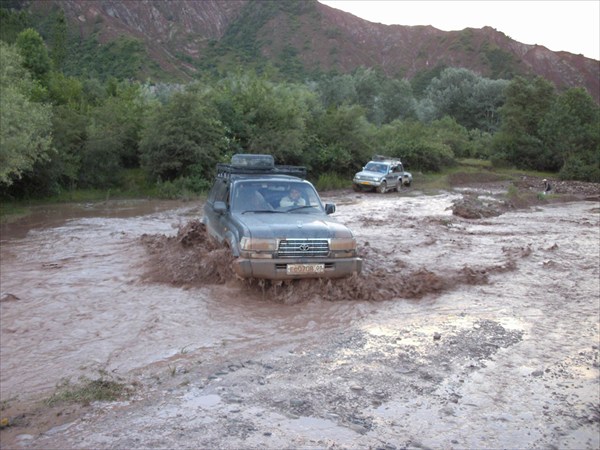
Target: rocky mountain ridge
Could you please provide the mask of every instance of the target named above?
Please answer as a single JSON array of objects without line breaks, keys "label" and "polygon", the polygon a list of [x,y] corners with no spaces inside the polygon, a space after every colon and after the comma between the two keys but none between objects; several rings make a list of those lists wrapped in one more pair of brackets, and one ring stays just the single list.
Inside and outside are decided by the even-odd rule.
[{"label": "rocky mountain ridge", "polygon": [[491,78],[509,78],[514,75],[540,75],[562,88],[582,86],[600,103],[600,61],[565,52],[554,52],[542,46],[523,44],[490,27],[446,32],[430,26],[385,25],[371,22],[319,3],[315,0],[267,2],[255,0],[180,0],[173,2],[144,0],[123,2],[118,0],[52,0],[28,4],[34,8],[62,7],[70,23],[77,26],[82,37],[95,33],[101,42],[108,42],[119,36],[133,36],[145,43],[147,52],[164,70],[185,77],[193,77],[199,69],[197,65],[218,50],[221,60],[236,46],[254,47],[259,57],[281,65],[284,60],[299,64],[304,70],[349,72],[360,66],[378,68],[387,75],[411,78],[420,73],[439,67],[464,67]]}]

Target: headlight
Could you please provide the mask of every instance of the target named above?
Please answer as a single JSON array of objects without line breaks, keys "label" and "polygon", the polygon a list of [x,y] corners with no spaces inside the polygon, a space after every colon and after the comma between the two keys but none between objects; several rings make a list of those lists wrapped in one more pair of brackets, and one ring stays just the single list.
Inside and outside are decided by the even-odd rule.
[{"label": "headlight", "polygon": [[338,238],[336,239],[332,239],[330,243],[330,250],[335,251],[347,251],[356,249],[356,240],[353,238]]},{"label": "headlight", "polygon": [[277,251],[277,239],[264,239],[243,237],[240,241],[240,249],[244,251]]}]

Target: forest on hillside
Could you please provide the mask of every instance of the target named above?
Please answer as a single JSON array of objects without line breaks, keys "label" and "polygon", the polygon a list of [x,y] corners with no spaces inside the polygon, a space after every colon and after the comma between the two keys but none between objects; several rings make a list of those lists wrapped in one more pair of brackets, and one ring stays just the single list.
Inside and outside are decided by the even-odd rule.
[{"label": "forest on hillside", "polygon": [[93,58],[74,64],[64,16],[57,15],[51,27],[41,31],[30,27],[22,12],[0,8],[3,30],[0,34],[0,194],[4,199],[44,197],[75,189],[127,189],[132,184],[157,185],[166,197],[184,191],[201,192],[210,185],[216,163],[228,160],[234,153],[270,153],[278,163],[306,165],[312,180],[324,175],[349,179],[374,154],[397,156],[413,171],[434,172],[455,164],[459,158],[477,158],[491,161],[495,165],[551,172],[564,179],[600,182],[600,108],[583,87],[559,92],[544,78],[489,79],[463,68],[440,68],[412,79],[390,78],[373,69],[360,68],[349,74],[330,73],[306,78],[302,81],[285,79],[276,67],[267,67],[259,71],[249,67],[223,73],[208,72],[186,85],[135,79],[128,67],[142,64],[133,41],[123,41],[102,50],[109,53],[104,64]]}]

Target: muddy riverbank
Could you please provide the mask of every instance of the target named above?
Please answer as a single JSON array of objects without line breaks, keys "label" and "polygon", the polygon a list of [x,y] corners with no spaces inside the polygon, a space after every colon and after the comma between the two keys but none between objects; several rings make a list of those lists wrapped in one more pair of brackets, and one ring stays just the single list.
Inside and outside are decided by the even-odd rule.
[{"label": "muddy riverbank", "polygon": [[[123,205],[87,214],[64,213],[60,220],[1,231],[1,414],[11,425],[0,430],[1,448],[388,448],[598,448],[600,427],[599,337],[600,291],[600,207],[597,190],[559,194],[548,202],[522,182],[521,191],[532,190],[528,205],[506,203],[506,185],[462,185],[454,190],[427,196],[413,189],[383,195],[340,191],[323,194],[326,200],[338,204],[336,217],[355,231],[365,263],[364,273],[355,279],[272,284],[241,282],[228,274],[228,255],[206,242],[197,221],[202,205]],[[50,407],[42,403],[65,378],[75,382],[80,378],[108,377],[126,385],[132,394],[114,402],[95,402],[84,407],[61,403]],[[457,213],[457,205],[470,211],[494,209],[500,213],[469,217]],[[568,203],[557,197],[570,195]]]}]

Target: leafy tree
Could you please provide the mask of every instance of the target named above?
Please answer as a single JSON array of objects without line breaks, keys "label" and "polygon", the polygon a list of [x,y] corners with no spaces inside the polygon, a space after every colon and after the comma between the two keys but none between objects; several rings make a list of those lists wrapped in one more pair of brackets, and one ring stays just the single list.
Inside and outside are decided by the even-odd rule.
[{"label": "leafy tree", "polygon": [[52,32],[52,45],[51,56],[53,64],[55,70],[60,71],[62,70],[67,54],[67,34],[68,30],[66,20],[62,9],[57,13]]},{"label": "leafy tree", "polygon": [[457,123],[457,121],[449,116],[445,116],[444,118],[431,123],[430,132],[432,138],[444,145],[446,145],[452,150],[453,156],[460,157],[467,157],[471,147],[470,142],[470,135],[466,128]]},{"label": "leafy tree", "polygon": [[298,55],[299,51],[293,46],[287,43],[278,56],[277,66],[284,77],[288,80],[301,80],[305,74],[304,66]]},{"label": "leafy tree", "polygon": [[31,79],[29,72],[25,69],[22,58],[14,47],[0,41],[0,100],[1,104],[0,123],[0,185],[9,186],[24,173],[32,169],[35,162],[46,157],[51,147],[51,111],[49,106],[31,101],[30,97],[35,88],[35,84]]},{"label": "leafy tree", "polygon": [[310,162],[311,174],[316,176],[321,173],[332,172],[348,175],[352,174],[371,158],[373,151],[373,144],[374,126],[367,121],[362,108],[356,105],[342,106],[338,108],[330,108],[322,114],[315,115],[309,127],[309,132],[312,137],[312,145],[308,153]]},{"label": "leafy tree", "polygon": [[52,137],[53,145],[56,150],[56,155],[52,158],[44,172],[45,178],[45,182],[49,187],[46,191],[55,191],[57,185],[61,188],[74,188],[79,177],[82,156],[88,139],[87,132],[89,117],[68,103],[55,106],[52,121]]},{"label": "leafy tree", "polygon": [[95,78],[84,78],[82,81],[82,91],[84,99],[85,104],[92,106],[99,106],[108,96],[106,87],[99,79]]},{"label": "leafy tree", "polygon": [[123,168],[120,163],[120,152],[122,149],[122,144],[118,135],[110,132],[107,128],[107,124],[100,118],[98,119],[92,118],[86,129],[87,138],[81,156],[81,166],[78,178],[81,186],[85,187],[108,188],[119,183],[121,174]]},{"label": "leafy tree", "polygon": [[358,96],[353,76],[348,74],[344,75],[338,75],[331,77],[322,77],[317,86],[317,91],[325,108],[354,104],[358,102]]},{"label": "leafy tree", "polygon": [[78,108],[82,107],[84,102],[83,91],[83,83],[79,79],[72,77],[68,77],[59,72],[53,71],[49,73],[47,85],[47,98],[55,105],[68,105],[74,108]]},{"label": "leafy tree", "polygon": [[215,103],[219,111],[222,123],[227,127],[231,152],[270,153],[280,162],[295,163],[301,160],[306,144],[306,125],[311,109],[315,107],[316,101],[315,97],[306,87],[284,83],[275,84],[255,75],[250,74],[243,76],[231,76],[221,82],[215,95]]},{"label": "leafy tree", "polygon": [[490,80],[479,76],[467,69],[448,68],[443,71],[439,78],[434,78],[425,92],[425,96],[421,103],[419,110],[419,117],[425,121],[437,119],[447,115],[451,116],[460,124],[468,129],[478,129],[489,132],[496,131],[499,125],[499,117],[497,112],[504,100],[504,92],[509,82],[502,80]]},{"label": "leafy tree", "polygon": [[540,134],[548,153],[561,165],[561,177],[575,179],[600,182],[600,109],[589,94],[582,88],[572,88],[558,97],[540,124]]},{"label": "leafy tree", "polygon": [[455,152],[457,157],[468,158],[474,158],[488,160],[490,159],[492,144],[494,136],[490,133],[474,129],[472,130],[468,130],[468,137],[469,139],[466,147],[460,151]]},{"label": "leafy tree", "polygon": [[67,77],[57,72],[50,72],[48,79],[48,88],[46,97],[52,104],[52,145],[53,149],[48,158],[36,161],[34,165],[12,189],[14,194],[23,197],[41,196],[59,194],[62,190],[74,188],[79,177],[79,172],[81,164],[81,156],[87,140],[86,128],[89,120],[85,112],[85,107],[82,94],[82,85],[79,80]]},{"label": "leafy tree", "polygon": [[[380,128],[376,136],[376,146],[375,151],[386,155],[399,157],[408,169],[415,170],[438,171],[447,166],[454,164],[454,155],[451,145],[451,119],[427,124],[416,121],[395,121]],[[455,131],[459,130],[464,131],[458,127]]]},{"label": "leafy tree", "polygon": [[520,76],[511,81],[506,91],[506,101],[500,112],[502,123],[500,130],[494,137],[492,151],[492,161],[496,164],[510,164],[522,168],[538,170],[557,170],[560,166],[560,162],[555,155],[548,153],[548,148],[544,146],[540,130],[541,123],[553,104],[555,97],[553,86],[546,80],[540,77],[528,81]]},{"label": "leafy tree", "polygon": [[382,118],[381,123],[388,123],[394,120],[416,119],[416,108],[417,104],[413,94],[411,85],[407,80],[393,79],[384,81],[380,97],[380,106],[382,114]]},{"label": "leafy tree", "polygon": [[27,28],[17,35],[16,44],[18,49],[23,58],[24,67],[29,70],[36,80],[44,81],[51,68],[51,62],[46,47],[42,38],[37,31],[31,28]]},{"label": "leafy tree", "polygon": [[19,33],[31,25],[28,11],[22,10],[19,11],[8,8],[10,7],[3,1],[0,5],[0,39],[10,44],[14,44]]},{"label": "leafy tree", "polygon": [[138,145],[143,124],[145,105],[141,100],[139,85],[123,82],[114,86],[107,81],[107,88],[111,94],[101,104],[90,111],[90,120],[87,126],[86,133],[87,139],[81,154],[81,167],[79,177],[80,182],[85,186],[96,187],[108,187],[118,184],[122,169],[139,167],[138,150]]},{"label": "leafy tree", "polygon": [[438,65],[432,69],[419,71],[415,75],[410,82],[414,96],[419,99],[423,97],[426,90],[429,85],[434,78],[439,78],[440,74],[447,68],[443,65]]},{"label": "leafy tree", "polygon": [[383,119],[380,105],[382,88],[384,81],[383,76],[374,69],[361,67],[354,72],[353,77],[357,98],[357,102],[364,110],[369,121],[376,124],[380,124]]},{"label": "leafy tree", "polygon": [[361,67],[352,74],[338,75],[321,78],[318,83],[316,89],[325,108],[356,104],[362,107],[368,120],[377,125],[399,119],[414,117],[416,104],[410,83],[406,80],[395,79],[390,80],[375,70]]},{"label": "leafy tree", "polygon": [[105,44],[99,42],[96,35],[92,35],[69,48],[69,52],[63,64],[64,72],[72,76],[79,76],[87,78],[96,78],[102,82],[111,77],[121,80],[138,79],[142,71],[148,64],[149,59],[143,43],[140,39],[128,36],[121,36]]},{"label": "leafy tree", "polygon": [[166,105],[157,107],[142,131],[140,149],[142,167],[154,180],[172,180],[181,176],[198,176],[208,180],[212,177],[215,165],[219,160],[227,145],[224,126],[220,121],[217,112],[201,91],[189,90],[183,93],[175,93]]},{"label": "leafy tree", "polygon": [[497,79],[511,79],[517,71],[517,66],[515,62],[514,57],[511,53],[504,50],[493,44],[485,43],[482,47],[481,60],[489,66],[492,78]]}]

